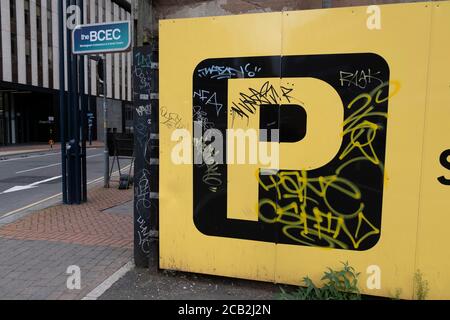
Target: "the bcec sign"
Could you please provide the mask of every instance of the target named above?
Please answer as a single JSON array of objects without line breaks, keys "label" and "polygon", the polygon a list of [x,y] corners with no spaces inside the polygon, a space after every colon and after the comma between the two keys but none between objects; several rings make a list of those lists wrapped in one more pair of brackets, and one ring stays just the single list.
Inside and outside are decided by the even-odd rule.
[{"label": "the bcec sign", "polygon": [[129,21],[121,21],[119,22],[114,22],[90,24],[79,25],[75,27],[72,33],[72,50],[74,54],[85,54],[108,53],[120,52],[127,51],[131,45],[131,29]]},{"label": "the bcec sign", "polygon": [[[400,287],[403,298],[413,298],[414,275],[419,269],[428,281],[432,298],[450,298],[450,254],[446,251],[450,205],[450,22],[450,2],[422,3],[316,10],[160,21],[160,265],[164,268],[284,283],[299,284],[304,275],[318,281],[327,267],[339,267],[341,261],[347,261],[360,272],[360,286],[363,293],[388,297]],[[206,149],[223,160],[201,161]],[[235,161],[243,144],[246,161]],[[263,161],[270,155],[270,149],[278,156],[272,161]],[[175,153],[192,161],[178,161]],[[256,153],[256,161],[247,161]]]}]

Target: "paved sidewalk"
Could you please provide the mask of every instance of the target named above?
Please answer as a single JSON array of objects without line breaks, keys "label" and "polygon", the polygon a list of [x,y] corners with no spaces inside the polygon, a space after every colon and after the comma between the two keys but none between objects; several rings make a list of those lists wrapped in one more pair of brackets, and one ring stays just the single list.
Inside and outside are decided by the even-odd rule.
[{"label": "paved sidewalk", "polygon": [[[58,205],[34,212],[14,222],[0,227],[0,299],[81,299],[129,261],[132,257],[133,230],[132,211],[121,208],[132,199],[132,190],[118,190],[115,184],[108,189],[99,186],[89,191],[87,203],[77,206]],[[66,282],[70,274],[65,273],[70,265],[79,266],[81,271],[81,289],[67,290]],[[116,205],[119,209],[115,210]]]},{"label": "paved sidewalk", "polygon": [[[0,147],[0,157],[23,154],[25,153],[40,152],[47,152],[56,151],[60,150],[60,144],[58,143],[52,147],[48,144],[25,144],[13,145],[4,147]],[[100,141],[93,141],[91,147],[88,142],[86,146],[88,148],[98,148],[103,147],[103,143]]]}]

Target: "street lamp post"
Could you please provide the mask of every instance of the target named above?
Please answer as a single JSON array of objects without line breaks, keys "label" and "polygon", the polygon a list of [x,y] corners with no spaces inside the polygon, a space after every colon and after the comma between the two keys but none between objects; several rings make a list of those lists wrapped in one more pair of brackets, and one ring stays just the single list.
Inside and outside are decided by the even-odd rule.
[{"label": "street lamp post", "polygon": [[109,186],[109,154],[108,147],[107,124],[107,115],[106,92],[106,53],[103,57],[103,111],[104,133],[104,186],[106,188],[110,187]]},{"label": "street lamp post", "polygon": [[[90,59],[97,61],[99,66],[103,68],[102,72],[97,69],[98,77],[103,80],[103,105],[104,153],[104,186],[109,188],[109,176],[110,172],[109,167],[108,136],[107,128],[106,77],[106,61],[107,53],[111,53],[124,52],[130,49],[131,42],[130,21],[115,21],[115,22],[79,25],[74,27],[72,39],[73,40],[72,53],[75,55],[103,54],[103,56],[90,57]],[[105,43],[102,34],[107,34],[114,29],[114,36]],[[80,5],[84,2],[78,0]]]},{"label": "street lamp post", "polygon": [[[67,184],[67,170],[66,147],[66,100],[64,87],[65,83],[65,69],[66,67],[64,61],[64,50],[60,50],[59,55],[60,62],[59,71],[59,83],[60,123],[60,132],[61,154],[61,163],[62,187],[63,203],[68,205]],[[64,48],[64,34],[66,31],[64,28],[64,11],[65,9],[62,1],[60,0],[58,8],[58,14],[59,32],[58,36],[59,44],[60,48]]]}]

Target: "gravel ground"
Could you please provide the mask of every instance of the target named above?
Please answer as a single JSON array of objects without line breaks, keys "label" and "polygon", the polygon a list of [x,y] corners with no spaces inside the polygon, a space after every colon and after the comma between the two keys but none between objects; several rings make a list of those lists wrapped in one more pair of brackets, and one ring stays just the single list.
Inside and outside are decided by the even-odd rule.
[{"label": "gravel ground", "polygon": [[144,268],[134,268],[120,279],[99,298],[102,300],[146,300],[150,299],[161,300],[252,300],[272,300],[276,299],[276,294],[280,292],[280,286],[276,284],[238,279],[181,272],[162,270],[158,271]]}]

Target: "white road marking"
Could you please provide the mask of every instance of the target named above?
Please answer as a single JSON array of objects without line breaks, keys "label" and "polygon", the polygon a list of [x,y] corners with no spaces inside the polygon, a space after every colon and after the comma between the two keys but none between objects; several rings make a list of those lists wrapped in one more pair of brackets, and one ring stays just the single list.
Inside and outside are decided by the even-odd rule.
[{"label": "white road marking", "polygon": [[26,156],[14,158],[2,160],[0,160],[0,164],[11,161],[15,161],[20,160],[29,159],[43,157],[54,155],[59,155],[61,154],[57,152],[54,152],[45,154],[41,155],[31,156]]},{"label": "white road marking", "polygon": [[[19,212],[30,208],[62,195],[62,193],[59,193],[38,201],[18,209],[8,212],[5,214],[0,216],[0,219],[2,219],[9,216]],[[103,177],[99,177],[99,178],[87,182],[87,185],[94,184],[98,182],[103,181]],[[112,175],[116,175],[120,171],[116,170]],[[124,169],[125,170],[131,165],[127,165]]]},{"label": "white road marking", "polygon": [[60,174],[59,176],[57,176],[43,180],[35,182],[31,184],[23,186],[15,186],[4,191],[0,193],[1,194],[9,193],[19,191],[30,189],[37,187],[40,184],[52,181],[58,179],[62,177]]},{"label": "white road marking", "polygon": [[[52,152],[44,154],[36,155],[26,156],[26,153],[23,154],[23,156],[9,159],[0,160],[0,164],[7,162],[19,160],[30,159],[34,158],[45,157],[55,155],[61,155],[61,152],[55,151],[56,152]],[[87,148],[87,150],[96,150],[99,148]],[[7,155],[3,155],[5,156],[0,156],[1,157],[7,157]]]},{"label": "white road marking", "polygon": [[134,262],[130,261],[127,263],[118,270],[104,281],[85,296],[82,300],[95,300],[97,299],[116,282],[121,278],[134,267]]},{"label": "white road marking", "polygon": [[58,166],[62,164],[60,163],[54,163],[56,164],[52,164],[44,166],[38,167],[31,169],[24,170],[16,172],[16,174],[19,174],[32,171],[38,170],[51,167],[56,166]]},{"label": "white road marking", "polygon": [[40,204],[57,197],[62,195],[62,193],[57,193],[59,194],[56,194],[47,198],[40,200],[31,204],[15,210],[9,212],[4,215],[0,216],[0,219],[6,218],[7,217],[18,212],[25,210],[32,207]]},{"label": "white road marking", "polygon": [[[57,166],[61,165],[60,161],[59,163],[56,163],[44,166],[34,168],[20,171],[19,171],[14,174],[19,174],[33,171],[47,168],[55,166]],[[89,156],[86,157],[86,159],[104,155],[103,154],[102,152],[101,154],[97,154]]]}]

